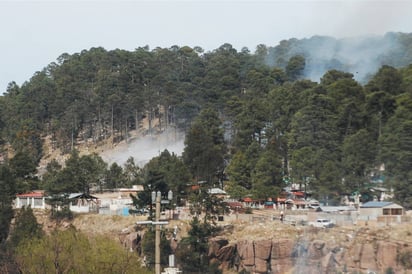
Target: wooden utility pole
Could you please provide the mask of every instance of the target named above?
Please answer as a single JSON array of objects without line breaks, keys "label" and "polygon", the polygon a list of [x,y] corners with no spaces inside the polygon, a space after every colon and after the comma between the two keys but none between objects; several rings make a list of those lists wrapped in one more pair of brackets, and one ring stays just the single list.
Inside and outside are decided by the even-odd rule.
[{"label": "wooden utility pole", "polygon": [[[155,273],[157,274],[161,274],[160,254],[160,226],[159,224],[156,224],[155,237]],[[155,219],[156,223],[158,223],[160,220],[160,216],[161,198],[161,194],[158,190],[156,197],[156,214]]]}]

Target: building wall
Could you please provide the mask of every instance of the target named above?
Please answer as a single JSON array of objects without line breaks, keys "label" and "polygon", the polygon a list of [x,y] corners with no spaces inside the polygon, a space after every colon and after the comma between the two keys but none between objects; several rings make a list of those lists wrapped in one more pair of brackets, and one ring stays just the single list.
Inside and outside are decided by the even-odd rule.
[{"label": "building wall", "polygon": [[70,209],[72,212],[81,213],[88,213],[90,210],[89,205],[82,206],[78,205],[74,205],[70,204]]},{"label": "building wall", "polygon": [[15,208],[22,208],[23,206],[27,206],[26,207],[30,205],[32,209],[45,209],[46,207],[45,198],[43,197],[16,197],[15,204]]},{"label": "building wall", "polygon": [[358,219],[364,221],[373,220],[377,220],[378,216],[381,216],[382,214],[382,208],[360,208],[359,210],[359,214]]},{"label": "building wall", "polygon": [[383,216],[387,216],[385,220],[389,220],[392,216],[397,216],[399,217],[394,217],[394,220],[400,220],[401,216],[404,215],[404,211],[402,206],[396,204],[392,204],[387,206],[378,208],[359,208],[359,218],[357,219],[365,221],[372,220],[376,221],[377,220]]}]

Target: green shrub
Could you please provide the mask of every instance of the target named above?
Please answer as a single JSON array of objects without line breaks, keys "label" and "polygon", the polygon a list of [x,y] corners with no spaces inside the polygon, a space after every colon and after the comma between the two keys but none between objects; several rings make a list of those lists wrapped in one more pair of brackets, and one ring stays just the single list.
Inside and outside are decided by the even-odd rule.
[{"label": "green shrub", "polygon": [[385,274],[395,274],[395,273],[392,267],[389,267],[385,270]]},{"label": "green shrub", "polygon": [[253,213],[253,209],[250,207],[246,207],[245,210],[245,214],[252,214]]},{"label": "green shrub", "polygon": [[151,273],[140,266],[140,259],[137,254],[124,249],[121,245],[108,237],[102,236],[89,237],[73,228],[63,231],[54,230],[50,235],[37,239],[33,239],[20,244],[16,253],[16,261],[22,273],[143,273]]},{"label": "green shrub", "polygon": [[405,252],[401,252],[398,256],[398,262],[407,269],[411,269],[412,267],[412,252],[410,251],[403,251]]}]

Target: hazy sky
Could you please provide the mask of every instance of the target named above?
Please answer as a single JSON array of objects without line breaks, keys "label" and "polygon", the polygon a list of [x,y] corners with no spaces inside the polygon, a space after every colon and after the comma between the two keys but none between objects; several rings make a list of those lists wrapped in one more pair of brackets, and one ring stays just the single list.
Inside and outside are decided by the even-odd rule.
[{"label": "hazy sky", "polygon": [[412,0],[398,1],[394,0],[378,1],[367,0],[317,1],[303,0],[299,1],[285,0],[248,1],[244,0],[232,1],[153,1],[113,1],[57,1],[8,1],[0,0],[0,93],[5,92],[8,82],[15,81],[20,85],[31,78],[35,72],[41,70],[63,53],[72,54],[83,50],[101,46],[108,50],[117,48],[130,50],[147,45],[152,49],[159,46],[168,48],[174,45],[200,46],[207,51],[213,50],[225,43],[229,43],[239,50],[246,45],[253,53],[257,44],[274,46],[283,39],[296,38],[308,38],[314,35],[328,35],[338,38],[374,34],[381,35],[389,31],[402,32],[412,32]]}]

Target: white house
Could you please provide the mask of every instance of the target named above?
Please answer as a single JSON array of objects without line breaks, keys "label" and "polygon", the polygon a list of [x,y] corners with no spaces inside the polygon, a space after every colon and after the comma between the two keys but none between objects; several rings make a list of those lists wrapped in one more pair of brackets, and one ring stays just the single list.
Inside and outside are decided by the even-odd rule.
[{"label": "white house", "polygon": [[223,190],[219,188],[210,188],[212,189],[208,189],[208,193],[212,195],[214,195],[221,198],[227,198],[227,194],[226,191]]},{"label": "white house", "polygon": [[44,191],[35,191],[28,193],[18,194],[16,195],[15,204],[15,208],[20,208],[29,206],[33,209],[45,209],[47,205],[45,201]]}]

